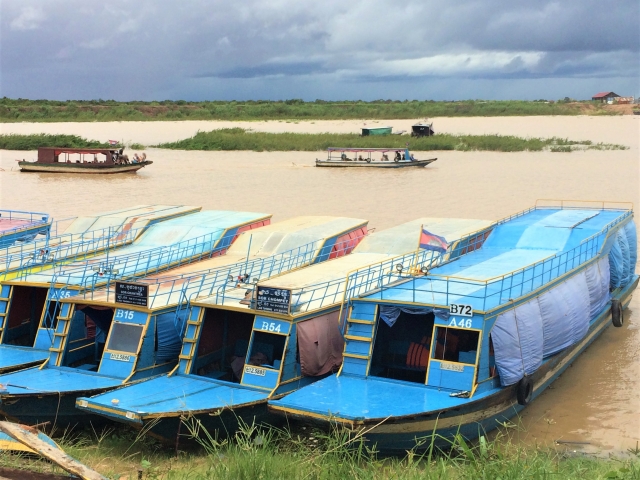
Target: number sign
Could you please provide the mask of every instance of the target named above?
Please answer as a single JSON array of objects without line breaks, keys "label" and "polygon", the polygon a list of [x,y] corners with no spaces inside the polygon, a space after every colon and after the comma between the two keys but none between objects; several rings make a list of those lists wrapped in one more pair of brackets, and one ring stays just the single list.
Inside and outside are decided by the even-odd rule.
[{"label": "number sign", "polygon": [[449,307],[451,315],[456,315],[466,317],[473,317],[473,309],[471,305],[463,304],[450,304]]},{"label": "number sign", "polygon": [[115,282],[115,301],[118,303],[141,306],[147,307],[148,303],[148,285],[143,284]]},{"label": "number sign", "polygon": [[291,291],[286,289],[257,286],[257,292],[256,309],[269,312],[284,314],[289,314],[289,310],[291,298]]}]

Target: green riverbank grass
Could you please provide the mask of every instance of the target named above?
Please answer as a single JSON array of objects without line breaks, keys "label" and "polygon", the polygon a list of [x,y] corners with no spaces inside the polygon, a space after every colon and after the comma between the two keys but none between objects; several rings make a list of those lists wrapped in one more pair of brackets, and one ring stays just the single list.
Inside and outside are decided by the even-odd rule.
[{"label": "green riverbank grass", "polygon": [[[366,447],[359,437],[352,437],[344,430],[337,429],[330,433],[315,432],[302,434],[289,431],[245,425],[230,441],[217,441],[204,432],[198,446],[179,451],[177,457],[173,450],[123,428],[116,430],[111,429],[99,434],[86,432],[74,436],[68,435],[58,441],[68,454],[110,478],[129,479],[137,478],[186,480],[207,479],[305,479],[332,480],[345,478],[362,479],[561,479],[640,479],[640,455],[634,451],[625,459],[602,459],[570,454],[550,448],[524,447],[505,430],[490,442],[484,437],[472,445],[458,437],[451,442],[451,448],[444,452],[429,448],[424,452],[411,451],[401,457],[385,457]],[[0,454],[0,466],[52,473],[61,471],[57,467],[33,458]],[[200,428],[195,424],[191,424],[191,429]]]},{"label": "green riverbank grass", "polygon": [[[532,151],[570,152],[576,150],[594,149],[601,150],[623,150],[629,148],[621,145],[600,143],[594,144],[590,141],[575,141],[558,138],[524,138],[512,136],[492,135],[457,135],[439,134],[431,137],[413,138],[406,135],[376,136],[363,137],[356,134],[338,134],[326,133],[316,134],[252,132],[239,128],[230,128],[198,133],[193,137],[175,142],[160,144],[156,148],[187,150],[222,151],[325,151],[328,147],[367,148],[383,148],[404,149],[407,144],[412,151],[436,151],[440,150],[512,152]],[[0,136],[0,149],[11,150],[35,150],[39,147],[90,148],[110,148],[107,144],[73,135],[34,134],[29,135],[7,134]],[[146,146],[139,143],[132,143],[129,147],[135,150],[143,150]]]},{"label": "green riverbank grass", "polygon": [[408,142],[410,150],[417,151],[450,150],[469,151],[497,151],[501,152],[542,151],[546,149],[553,151],[568,151],[580,149],[610,149],[621,150],[628,148],[621,145],[574,141],[557,138],[526,138],[498,135],[457,135],[439,134],[429,137],[414,138],[407,135],[369,136],[364,137],[356,134],[345,134],[323,133],[317,134],[252,132],[239,128],[231,128],[198,133],[194,136],[184,140],[157,145],[157,148],[191,150],[216,150],[275,151],[321,151],[331,147],[362,148],[391,148],[404,149]]},{"label": "green riverbank grass", "polygon": [[189,102],[182,100],[175,101],[129,102],[117,102],[112,100],[64,101],[13,99],[0,97],[0,122],[55,122],[181,120],[264,120],[319,119],[329,120],[346,119],[409,119],[429,117],[504,116],[575,115],[616,115],[620,113],[600,103],[589,101],[577,102],[566,99],[557,102],[541,100],[537,101],[489,101],[477,100],[455,101],[403,101],[379,100],[371,102],[357,101],[328,102],[321,100],[307,102],[297,99],[281,101],[215,101]]}]

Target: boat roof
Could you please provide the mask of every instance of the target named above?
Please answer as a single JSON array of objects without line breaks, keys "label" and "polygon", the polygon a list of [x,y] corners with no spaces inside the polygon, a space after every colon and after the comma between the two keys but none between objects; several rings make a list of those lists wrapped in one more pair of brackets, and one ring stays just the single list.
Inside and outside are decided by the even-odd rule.
[{"label": "boat roof", "polygon": [[98,230],[111,228],[116,229],[123,227],[127,227],[131,229],[137,229],[151,222],[161,220],[161,219],[194,213],[201,210],[200,206],[170,205],[138,205],[127,208],[90,215],[77,216],[63,231],[62,234],[75,234]]},{"label": "boat roof", "polygon": [[364,148],[342,147],[330,147],[326,150],[330,152],[332,151],[366,152],[382,152],[397,151],[401,151],[408,150],[408,146],[404,147],[399,147],[377,148]]},{"label": "boat roof", "polygon": [[[355,247],[351,254],[343,257],[302,269],[259,283],[259,285],[293,290],[345,279],[346,275],[356,269],[394,257],[409,253],[417,249],[419,237],[423,227],[435,234],[450,239],[456,239],[491,225],[491,221],[463,219],[447,219],[424,217],[378,232],[370,234]],[[236,307],[249,308],[239,303],[244,297],[245,288],[235,291],[231,290],[224,295],[230,299],[238,299],[232,306]],[[205,298],[200,298],[192,303],[205,306],[217,305],[218,300],[216,296]],[[331,287],[337,291],[342,289],[344,285],[338,282]],[[322,304],[322,298],[316,298],[313,303]],[[304,300],[297,297],[296,302],[300,302]],[[308,309],[313,309],[313,305],[308,305]]]},{"label": "boat roof", "polygon": [[[20,282],[31,283],[50,283],[63,272],[71,285],[80,283],[84,278],[87,265],[103,263],[107,260],[112,263],[118,259],[128,257],[133,258],[148,251],[162,247],[168,247],[192,240],[196,242],[206,236],[211,240],[219,241],[224,237],[229,236],[229,231],[263,220],[268,220],[271,215],[262,213],[209,210],[195,213],[168,220],[151,226],[139,237],[132,243],[116,250],[117,253],[102,253],[93,257],[80,265],[64,265],[58,269],[45,271],[28,275],[20,279]],[[134,271],[125,272],[121,270],[120,275],[134,273]],[[174,263],[180,258],[171,258]],[[137,268],[132,261],[131,268]],[[149,266],[145,263],[145,269]]]},{"label": "boat roof", "polygon": [[115,152],[119,152],[122,147],[92,148],[52,147],[39,147],[37,151],[54,151],[54,155],[58,155],[61,153],[68,153],[91,154],[103,154],[107,155]]},{"label": "boat roof", "polygon": [[[101,394],[91,398],[83,398],[89,410],[95,405],[103,405],[125,417],[127,412],[132,412],[141,416],[174,412],[190,412],[234,406],[263,401],[268,398],[269,393],[253,388],[198,376],[177,374],[171,376],[163,375]],[[113,399],[117,400],[117,405],[114,405]]]},{"label": "boat roof", "polygon": [[[310,255],[307,264],[314,261],[325,245],[325,240],[350,232],[367,224],[367,220],[344,217],[320,216],[300,216],[265,226],[258,229],[245,232],[230,246],[225,255],[196,262],[164,272],[136,279],[136,283],[147,283],[151,285],[149,289],[150,308],[162,308],[177,304],[184,300],[184,294],[198,294],[198,288],[207,283],[207,271],[220,268],[226,270],[235,265],[244,266],[247,262],[283,253],[290,252],[308,245],[315,251]],[[115,304],[114,286],[89,292],[69,299],[70,303],[86,303]],[[183,292],[183,288],[188,286],[190,288]],[[226,272],[223,278],[227,277]]]},{"label": "boat roof", "polygon": [[[556,208],[532,208],[503,222],[498,222],[481,248],[460,257],[454,261],[432,269],[427,276],[413,278],[401,284],[385,288],[378,292],[362,296],[367,300],[394,303],[404,303],[446,306],[452,303],[471,304],[475,310],[482,311],[497,307],[509,301],[514,296],[501,294],[506,285],[522,285],[525,290],[527,275],[532,275],[535,264],[551,257],[576,248],[584,241],[631,215],[631,210],[620,209]],[[512,283],[507,278],[515,279]]]},{"label": "boat roof", "polygon": [[49,215],[45,213],[35,212],[30,212],[10,210],[0,210],[0,238],[4,235],[22,230],[27,230],[36,226],[40,226],[45,223],[49,222]]}]

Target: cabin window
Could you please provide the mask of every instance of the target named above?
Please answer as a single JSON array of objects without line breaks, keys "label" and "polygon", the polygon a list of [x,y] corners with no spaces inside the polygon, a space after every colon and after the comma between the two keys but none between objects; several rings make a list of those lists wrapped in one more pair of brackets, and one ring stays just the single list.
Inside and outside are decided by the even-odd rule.
[{"label": "cabin window", "polygon": [[402,311],[391,327],[379,317],[378,321],[370,369],[370,375],[419,383],[425,383],[429,354],[434,323],[434,313],[422,314],[410,313]]},{"label": "cabin window", "polygon": [[251,351],[246,360],[248,364],[264,366],[279,369],[284,353],[284,349],[287,336],[258,331],[254,331]]},{"label": "cabin window", "polygon": [[110,337],[107,349],[109,350],[120,351],[134,354],[137,353],[143,330],[142,325],[137,325],[121,323],[113,323],[111,327]]},{"label": "cabin window", "polygon": [[435,346],[432,347],[432,358],[445,361],[469,364],[476,364],[479,339],[479,332],[477,331],[446,327],[436,327]]}]

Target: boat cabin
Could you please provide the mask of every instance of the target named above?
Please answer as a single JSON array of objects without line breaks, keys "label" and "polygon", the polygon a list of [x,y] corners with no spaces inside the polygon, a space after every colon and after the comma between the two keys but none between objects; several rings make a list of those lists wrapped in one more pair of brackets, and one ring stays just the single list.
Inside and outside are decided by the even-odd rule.
[{"label": "boat cabin", "polygon": [[411,137],[416,137],[431,136],[435,135],[433,128],[433,123],[419,123],[419,124],[412,125]]},{"label": "boat cabin", "polygon": [[118,164],[121,156],[123,155],[124,147],[118,149],[112,148],[71,148],[49,147],[40,147],[38,150],[38,163],[44,163],[48,164],[57,163],[69,163]]}]

